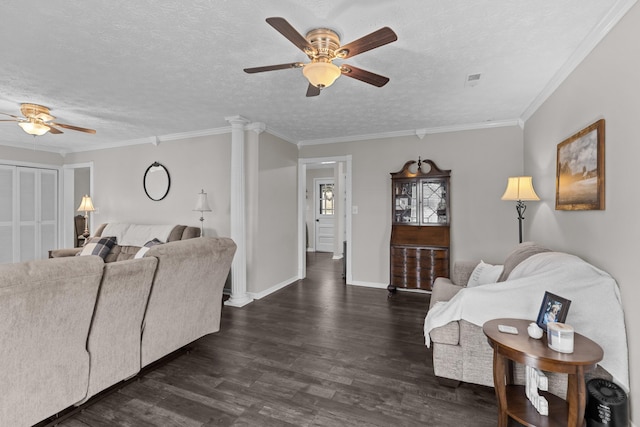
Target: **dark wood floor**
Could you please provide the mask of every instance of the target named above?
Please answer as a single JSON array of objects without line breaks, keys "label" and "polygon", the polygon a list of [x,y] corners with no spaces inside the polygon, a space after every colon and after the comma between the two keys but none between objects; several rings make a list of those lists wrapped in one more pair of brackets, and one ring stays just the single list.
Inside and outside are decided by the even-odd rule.
[{"label": "dark wood floor", "polygon": [[221,332],[199,339],[189,354],[184,354],[102,399],[60,424],[65,427],[140,426],[350,426],[496,426],[497,411],[493,388],[464,384],[456,389],[439,386],[433,375],[430,350],[425,348],[422,327],[429,300],[429,295],[402,292],[387,300],[387,291],[346,285],[341,280],[341,261],[332,260],[329,254],[309,254],[308,278],[242,308],[223,307]]}]

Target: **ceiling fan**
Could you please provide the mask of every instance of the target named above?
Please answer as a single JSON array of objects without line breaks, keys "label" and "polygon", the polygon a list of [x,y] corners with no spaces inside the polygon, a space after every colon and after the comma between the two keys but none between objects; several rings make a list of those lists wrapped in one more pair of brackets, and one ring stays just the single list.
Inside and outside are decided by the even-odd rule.
[{"label": "ceiling fan", "polygon": [[381,88],[388,82],[389,78],[347,64],[337,65],[333,64],[334,59],[346,59],[397,40],[397,35],[389,27],[384,27],[350,43],[341,46],[339,36],[335,31],[325,28],[312,29],[304,37],[283,18],[279,17],[266,18],[267,22],[308,56],[311,62],[307,63],[298,62],[243,69],[247,73],[253,73],[294,68],[302,68],[303,75],[309,80],[309,84],[306,96],[310,97],[319,95],[321,90],[331,85],[341,74]]},{"label": "ceiling fan", "polygon": [[0,112],[0,114],[13,118],[9,119],[0,120],[0,122],[17,122],[20,127],[28,134],[36,136],[41,136],[48,132],[55,134],[60,134],[64,133],[59,128],[63,128],[87,133],[96,134],[96,130],[60,123],[54,122],[55,117],[51,115],[48,107],[35,104],[22,103],[20,109],[24,117],[21,117],[10,114]]}]

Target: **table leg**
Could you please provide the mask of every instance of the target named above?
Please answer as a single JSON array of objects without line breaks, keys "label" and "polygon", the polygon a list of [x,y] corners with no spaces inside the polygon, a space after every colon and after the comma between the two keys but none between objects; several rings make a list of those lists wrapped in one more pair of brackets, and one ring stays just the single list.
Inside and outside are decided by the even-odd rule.
[{"label": "table leg", "polygon": [[568,374],[567,394],[568,416],[567,425],[571,427],[582,427],[584,424],[584,414],[586,406],[586,386],[584,376],[584,368],[581,366],[577,366],[575,374]]},{"label": "table leg", "polygon": [[496,394],[498,407],[498,427],[507,427],[508,423],[507,404],[506,390],[505,388],[506,384],[507,366],[508,361],[505,356],[500,355],[494,347],[493,362],[493,368],[494,386]]}]

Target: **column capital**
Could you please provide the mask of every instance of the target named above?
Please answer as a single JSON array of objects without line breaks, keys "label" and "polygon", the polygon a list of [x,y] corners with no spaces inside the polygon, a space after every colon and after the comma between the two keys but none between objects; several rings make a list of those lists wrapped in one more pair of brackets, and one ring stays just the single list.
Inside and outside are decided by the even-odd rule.
[{"label": "column capital", "polygon": [[239,115],[234,115],[236,116],[229,116],[225,117],[225,121],[229,122],[232,126],[232,127],[236,127],[240,126],[244,127],[246,124],[250,122],[249,120]]},{"label": "column capital", "polygon": [[253,131],[257,134],[259,135],[260,134],[266,130],[266,124],[262,122],[253,122],[247,125],[247,129]]}]

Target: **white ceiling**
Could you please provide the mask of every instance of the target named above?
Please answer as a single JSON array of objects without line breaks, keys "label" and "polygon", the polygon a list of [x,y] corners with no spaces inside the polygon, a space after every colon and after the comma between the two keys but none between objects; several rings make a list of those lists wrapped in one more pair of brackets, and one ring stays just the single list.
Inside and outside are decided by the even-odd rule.
[{"label": "white ceiling", "polygon": [[[267,130],[294,143],[318,143],[381,134],[406,134],[511,123],[525,119],[619,19],[636,0],[447,0],[340,0],[198,0],[175,2],[144,0],[45,0],[3,2],[0,8],[0,112],[19,115],[19,103],[28,102],[48,106],[59,122],[97,129],[96,136],[67,130],[64,134],[36,137],[35,146],[46,150],[77,151],[145,140],[169,139],[183,133],[214,133],[229,126],[224,117],[239,115],[266,124]],[[249,75],[242,68],[307,60],[305,55],[264,21],[270,16],[282,16],[303,35],[312,28],[327,27],[339,32],[343,45],[387,25],[397,33],[398,41],[343,61],[390,78],[390,82],[381,89],[343,76],[317,97],[305,98],[307,83],[299,68]],[[13,123],[0,123],[0,144],[34,147],[34,139]],[[466,76],[481,73],[477,86],[465,86]]]}]

